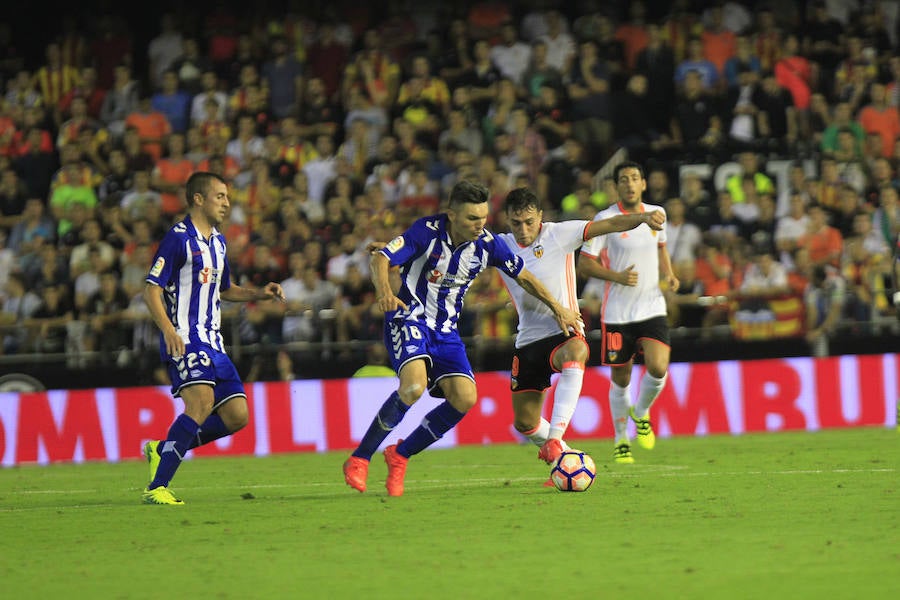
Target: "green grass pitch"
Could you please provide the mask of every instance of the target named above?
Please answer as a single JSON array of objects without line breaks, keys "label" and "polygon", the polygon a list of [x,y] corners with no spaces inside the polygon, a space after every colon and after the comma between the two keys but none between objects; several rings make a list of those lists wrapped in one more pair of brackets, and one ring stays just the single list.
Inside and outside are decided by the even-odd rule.
[{"label": "green grass pitch", "polygon": [[900,432],[887,427],[840,430],[659,439],[653,452],[634,447],[636,465],[611,464],[611,440],[585,440],[574,444],[597,459],[598,477],[587,493],[562,493],[541,486],[550,470],[536,459],[537,447],[514,444],[426,451],[410,461],[405,497],[388,498],[383,486],[386,469],[379,453],[372,462],[368,492],[361,495],[344,485],[340,469],[345,453],[279,455],[262,458],[200,458],[184,463],[172,487],[188,503],[181,507],[145,506],[139,500],[148,473],[144,462],[19,467],[0,470],[0,595],[5,598],[557,598],[893,598],[900,589]]}]

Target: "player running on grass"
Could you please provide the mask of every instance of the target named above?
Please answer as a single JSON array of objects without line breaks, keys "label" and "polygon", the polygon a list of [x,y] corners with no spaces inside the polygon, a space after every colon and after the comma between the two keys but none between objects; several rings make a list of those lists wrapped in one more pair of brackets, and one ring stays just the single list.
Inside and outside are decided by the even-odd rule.
[{"label": "player running on grass", "polygon": [[[649,450],[655,446],[655,435],[648,415],[650,407],[665,385],[670,356],[670,343],[665,301],[661,287],[661,278],[671,291],[676,292],[680,283],[673,272],[666,246],[666,228],[656,231],[646,227],[640,227],[634,230],[614,235],[596,237],[584,244],[578,267],[579,275],[607,279],[601,318],[602,330],[602,364],[611,366],[610,406],[615,432],[614,460],[620,463],[634,463],[626,426],[629,416],[635,421],[638,444]],[[633,162],[624,162],[615,167],[614,178],[620,202],[595,215],[595,221],[625,214],[641,213],[650,210],[665,211],[662,207],[643,204],[641,198],[647,186],[641,165]],[[634,357],[639,352],[643,352],[646,371],[641,380],[636,406],[630,406],[630,383]]]},{"label": "player running on grass", "polygon": [[[515,429],[541,448],[537,457],[552,465],[566,447],[562,439],[580,396],[585,365],[589,355],[589,349],[583,335],[568,336],[560,332],[553,314],[546,306],[529,296],[518,286],[513,286],[509,276],[501,272],[519,316],[511,376]],[[507,195],[505,209],[511,232],[498,235],[524,263],[526,268],[538,278],[562,305],[574,311],[579,311],[575,285],[575,267],[574,252],[586,241],[604,234],[631,230],[645,223],[648,230],[661,230],[665,219],[663,211],[616,215],[606,219],[594,221],[543,222],[541,204],[534,192],[526,188],[517,188]],[[541,416],[545,392],[555,371],[561,373],[555,392],[550,422]]]},{"label": "player running on grass", "polygon": [[[457,424],[477,402],[477,392],[473,373],[457,328],[457,320],[462,310],[464,294],[477,275],[490,266],[496,267],[548,307],[563,335],[583,330],[580,314],[562,305],[524,265],[522,259],[513,254],[506,244],[484,229],[488,213],[488,189],[471,181],[460,181],[451,190],[448,212],[417,220],[412,226],[372,256],[372,275],[378,304],[385,314],[385,341],[394,368],[399,375],[399,386],[382,405],[356,449],[342,467],[346,483],[360,492],[365,492],[370,459],[381,443],[402,420],[408,409],[428,389],[431,395],[445,400],[427,414],[420,424],[407,438],[387,447],[383,452],[388,468],[386,486],[389,496],[402,496],[408,459],[431,445]],[[400,266],[402,285],[396,296],[389,284],[389,266]]]},{"label": "player running on grass", "polygon": [[172,383],[172,394],[184,400],[185,410],[172,424],[164,441],[148,441],[143,449],[150,466],[150,481],[141,498],[147,504],[184,505],[167,487],[188,450],[237,432],[248,423],[248,406],[245,392],[237,370],[225,352],[221,331],[220,299],[238,302],[273,299],[285,300],[279,283],[268,283],[264,289],[250,289],[232,283],[226,255],[225,239],[216,228],[224,221],[229,205],[227,185],[219,175],[197,171],[186,182],[188,216],[172,227],[162,240],[147,278],[144,294],[151,316],[160,330],[161,354]]}]

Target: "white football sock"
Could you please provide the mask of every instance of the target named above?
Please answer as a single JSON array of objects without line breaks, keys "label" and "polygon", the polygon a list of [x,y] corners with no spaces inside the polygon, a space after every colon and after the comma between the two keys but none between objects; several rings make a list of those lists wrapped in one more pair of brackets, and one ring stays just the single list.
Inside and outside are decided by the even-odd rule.
[{"label": "white football sock", "polygon": [[649,411],[650,407],[659,395],[664,387],[667,379],[667,373],[661,378],[652,377],[649,372],[645,372],[641,380],[637,401],[635,407],[635,415],[640,418],[645,417]]},{"label": "white football sock", "polygon": [[628,442],[627,426],[629,417],[630,399],[630,386],[621,387],[611,380],[610,384],[609,399],[610,409],[615,432],[615,443]]},{"label": "white football sock", "polygon": [[529,432],[524,432],[523,435],[533,443],[539,447],[541,447],[548,440],[550,429],[550,423],[542,417],[538,426]]},{"label": "white football sock", "polygon": [[561,440],[571,420],[581,393],[584,371],[583,364],[573,361],[564,364],[556,387],[550,423],[549,437]]}]

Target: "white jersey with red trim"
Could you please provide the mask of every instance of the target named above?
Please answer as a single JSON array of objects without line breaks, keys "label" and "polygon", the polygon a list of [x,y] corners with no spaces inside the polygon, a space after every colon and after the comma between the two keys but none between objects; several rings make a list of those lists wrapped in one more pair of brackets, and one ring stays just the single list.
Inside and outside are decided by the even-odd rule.
[{"label": "white jersey with red trim", "polygon": [[[526,247],[519,246],[511,232],[498,235],[515,254],[524,260],[525,266],[563,306],[578,311],[574,253],[584,242],[586,229],[590,225],[589,221],[578,220],[557,223],[544,222],[534,242]],[[520,348],[535,341],[559,334],[561,330],[553,313],[547,305],[527,292],[501,270],[501,275],[517,310],[519,321],[515,347]]]},{"label": "white jersey with red trim", "polygon": [[[660,288],[659,247],[664,246],[667,240],[665,225],[661,231],[652,230],[645,222],[636,228],[628,231],[599,236],[585,242],[581,250],[584,258],[600,259],[603,266],[614,271],[623,271],[633,264],[638,276],[638,283],[633,287],[606,281],[601,317],[603,322],[619,324],[644,321],[667,313],[665,299]],[[619,203],[601,211],[595,216],[594,221],[628,213]],[[641,203],[641,212],[656,210],[664,211],[663,207]]]}]

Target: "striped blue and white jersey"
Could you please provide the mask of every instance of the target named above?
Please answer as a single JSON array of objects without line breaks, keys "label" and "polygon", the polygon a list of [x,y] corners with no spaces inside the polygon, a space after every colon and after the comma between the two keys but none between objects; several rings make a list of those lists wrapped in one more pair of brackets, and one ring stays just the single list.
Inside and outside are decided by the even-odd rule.
[{"label": "striped blue and white jersey", "polygon": [[447,228],[449,218],[443,213],[417,220],[410,228],[387,244],[381,251],[389,259],[391,266],[400,266],[402,285],[397,296],[408,306],[408,310],[400,309],[391,317],[419,323],[435,331],[447,333],[455,331],[462,308],[465,293],[477,275],[491,265],[512,278],[518,277],[524,266],[523,260],[514,254],[504,242],[486,230],[476,240],[453,247]]},{"label": "striped blue and white jersey", "polygon": [[[217,350],[225,351],[221,330],[220,292],[231,287],[230,272],[226,257],[225,237],[214,228],[208,240],[199,233],[188,215],[184,220],[174,225],[161,241],[146,281],[159,286],[164,290],[163,298],[168,316],[185,344],[196,343],[206,344]],[[161,350],[165,350],[164,343],[160,334]]]}]

